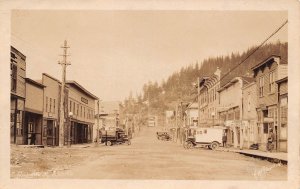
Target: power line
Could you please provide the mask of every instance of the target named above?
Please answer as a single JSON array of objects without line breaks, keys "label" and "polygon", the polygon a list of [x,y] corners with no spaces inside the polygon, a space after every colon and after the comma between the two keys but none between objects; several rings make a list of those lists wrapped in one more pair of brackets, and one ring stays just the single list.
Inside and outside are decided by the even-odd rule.
[{"label": "power line", "polygon": [[[242,64],[251,56],[256,52],[271,38],[283,28],[288,22],[288,20],[287,20],[278,28],[270,35],[258,46],[250,53],[239,63],[221,77],[220,78],[216,83],[211,86],[211,88],[215,86],[220,83],[221,83],[222,78],[223,79],[232,72],[238,67]],[[196,102],[196,101],[198,97],[198,93],[196,97],[188,107],[190,107],[191,104],[195,102]],[[197,87],[199,87],[198,85]]]},{"label": "power line", "polygon": [[[234,67],[230,71],[226,73],[221,77],[219,81],[228,75],[239,66],[243,63],[251,56],[259,49],[272,37],[282,29],[288,22],[288,20],[286,20],[282,25],[269,36],[257,47],[238,64]],[[212,86],[212,87],[216,85],[216,84]]]}]

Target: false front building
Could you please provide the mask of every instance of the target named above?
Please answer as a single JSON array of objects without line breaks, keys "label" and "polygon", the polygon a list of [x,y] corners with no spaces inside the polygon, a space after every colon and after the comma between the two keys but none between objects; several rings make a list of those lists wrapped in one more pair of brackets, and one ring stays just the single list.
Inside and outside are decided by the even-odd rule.
[{"label": "false front building", "polygon": [[11,93],[10,98],[11,106],[10,117],[11,115],[10,122],[10,128],[11,138],[10,142],[16,144],[23,144],[24,140],[24,131],[25,99],[26,95],[25,92],[25,88],[26,66],[26,56],[13,47],[11,47],[11,57],[10,61],[11,71]]},{"label": "false front building", "polygon": [[95,102],[99,98],[88,91],[75,81],[66,81],[66,85],[68,88],[68,101],[67,106],[69,118],[68,124],[70,127],[69,131],[71,142],[72,144],[89,143],[93,141],[93,128],[95,121]]}]

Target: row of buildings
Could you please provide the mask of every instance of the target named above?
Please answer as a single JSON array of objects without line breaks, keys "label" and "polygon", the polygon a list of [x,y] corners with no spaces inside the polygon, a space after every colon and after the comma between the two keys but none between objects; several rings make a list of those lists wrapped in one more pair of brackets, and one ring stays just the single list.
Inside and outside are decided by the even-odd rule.
[{"label": "row of buildings", "polygon": [[222,80],[222,73],[218,67],[213,75],[198,78],[198,95],[197,102],[189,103],[181,103],[177,106],[183,111],[177,114],[182,116],[177,123],[178,135],[181,136],[181,142],[188,134],[189,128],[213,126],[224,126],[227,134],[227,143],[232,146],[238,148],[248,148],[253,144],[258,144],[260,150],[266,151],[267,138],[271,129],[275,135],[275,150],[282,152],[287,152],[287,134],[288,126],[287,122],[288,112],[288,89],[287,62],[283,61],[279,56],[272,55],[252,68],[252,73],[247,76],[238,76],[225,83],[220,83]]},{"label": "row of buildings", "polygon": [[[99,97],[97,97],[75,81],[66,81],[65,96],[63,102],[60,99],[62,89],[61,88],[61,82],[57,79],[45,73],[43,73],[40,80],[33,80],[26,77],[26,56],[15,48],[11,46],[11,112],[10,130],[11,136],[11,143],[16,144],[32,144],[53,146],[57,146],[59,143],[60,119],[63,119],[64,123],[64,145],[69,142],[73,144],[88,143],[93,141],[93,129],[95,121],[95,104]],[[64,117],[60,118],[60,104],[64,103]]]}]

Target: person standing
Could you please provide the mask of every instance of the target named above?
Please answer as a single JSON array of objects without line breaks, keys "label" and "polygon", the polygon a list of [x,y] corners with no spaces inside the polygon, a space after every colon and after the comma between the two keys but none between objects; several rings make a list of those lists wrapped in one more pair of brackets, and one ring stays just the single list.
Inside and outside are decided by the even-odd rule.
[{"label": "person standing", "polygon": [[273,143],[275,139],[275,136],[272,129],[271,128],[269,132],[268,143],[268,147],[267,149],[270,153],[273,149]]},{"label": "person standing", "polygon": [[35,145],[36,137],[36,133],[32,133],[30,137],[29,136],[30,141],[30,145]]},{"label": "person standing", "polygon": [[223,147],[226,147],[227,139],[226,131],[224,130],[222,138]]}]

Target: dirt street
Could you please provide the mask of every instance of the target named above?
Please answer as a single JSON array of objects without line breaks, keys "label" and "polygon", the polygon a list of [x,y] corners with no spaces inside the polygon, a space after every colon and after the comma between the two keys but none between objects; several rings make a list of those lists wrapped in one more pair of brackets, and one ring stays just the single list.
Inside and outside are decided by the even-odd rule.
[{"label": "dirt street", "polygon": [[[186,150],[179,144],[169,141],[161,141],[156,139],[155,128],[143,128],[141,132],[132,141],[132,145],[123,145],[107,146],[101,145],[98,147],[62,149],[52,148],[39,149],[39,154],[31,157],[36,160],[30,164],[20,162],[16,164],[13,159],[17,155],[13,152],[12,163],[12,177],[19,178],[66,178],[89,179],[195,179],[199,180],[203,179],[214,180],[212,179],[233,180],[237,179],[254,180],[285,180],[287,177],[287,166],[273,163],[229,152],[212,151],[207,149],[201,148]],[[31,173],[24,171],[24,167],[30,167],[30,165],[36,168]],[[22,149],[22,155],[30,156],[27,151],[32,151],[37,149]]]}]

